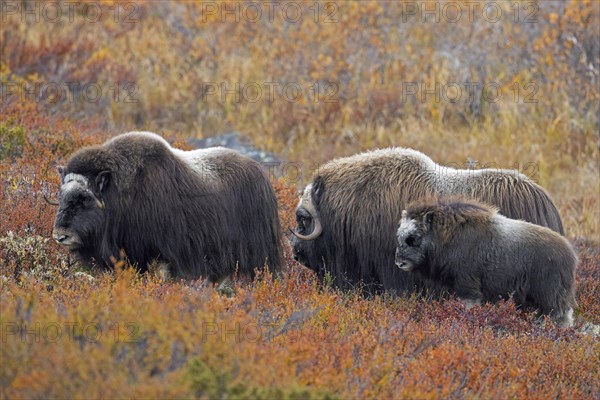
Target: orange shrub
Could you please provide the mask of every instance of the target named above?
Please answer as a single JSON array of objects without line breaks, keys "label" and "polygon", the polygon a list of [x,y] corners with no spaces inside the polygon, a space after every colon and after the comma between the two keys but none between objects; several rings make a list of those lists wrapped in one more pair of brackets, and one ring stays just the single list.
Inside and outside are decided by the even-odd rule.
[{"label": "orange shrub", "polygon": [[[104,12],[97,22],[90,24],[85,2],[77,5],[73,21],[54,24],[7,13],[0,27],[0,184],[0,397],[171,398],[555,398],[584,399],[600,397],[600,341],[591,333],[600,323],[600,224],[598,128],[598,84],[600,3],[591,1],[541,2],[494,2],[508,17],[498,21],[425,22],[406,11],[410,4],[441,8],[441,1],[408,2],[354,1],[300,3],[306,17],[295,23],[280,17],[240,22],[224,19],[205,7],[245,7],[251,2],[117,2],[101,1]],[[262,272],[255,282],[234,281],[232,296],[222,295],[204,281],[166,282],[152,274],[140,275],[120,262],[113,273],[85,269],[50,239],[55,209],[43,200],[55,196],[59,181],[54,169],[79,147],[102,142],[115,133],[135,129],[154,130],[174,140],[174,146],[189,149],[184,139],[237,130],[249,136],[261,147],[308,166],[374,147],[402,145],[420,149],[442,164],[462,164],[467,160],[525,172],[548,189],[558,204],[569,238],[574,240],[578,254],[576,326],[565,330],[539,322],[509,301],[467,309],[455,299],[432,301],[420,298],[364,297],[358,292],[337,292],[292,260],[287,229],[294,226],[298,192],[308,175],[296,186],[282,179],[274,180],[284,238],[286,268],[281,277]],[[436,96],[407,95],[406,90],[469,81],[498,83],[505,100],[488,102],[481,90],[456,102],[436,101]],[[256,84],[265,91],[267,82],[299,85],[303,96],[290,102],[277,91],[273,99],[264,94],[255,101],[220,90]],[[44,2],[3,2],[3,6],[43,7]],[[49,98],[43,88],[61,87],[64,95]],[[86,89],[100,88],[97,101]],[[537,22],[524,23],[534,10]],[[66,91],[69,81],[80,86]]]}]

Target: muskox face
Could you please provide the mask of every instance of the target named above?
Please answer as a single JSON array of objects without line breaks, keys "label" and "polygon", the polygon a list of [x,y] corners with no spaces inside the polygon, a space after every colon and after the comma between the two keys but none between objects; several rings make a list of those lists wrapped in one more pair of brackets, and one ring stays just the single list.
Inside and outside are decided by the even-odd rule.
[{"label": "muskox face", "polygon": [[395,257],[395,262],[398,267],[405,271],[411,271],[416,268],[420,267],[426,263],[427,255],[432,246],[431,225],[431,221],[433,214],[427,214],[420,220],[413,219],[408,217],[406,211],[402,211],[402,218],[396,235],[397,243],[397,247]]},{"label": "muskox face", "polygon": [[59,208],[55,219],[53,237],[58,243],[67,247],[71,252],[80,253],[95,245],[99,234],[104,226],[105,212],[105,206],[101,196],[108,183],[109,172],[101,172],[92,182],[85,176],[73,173],[65,173],[63,167],[58,168],[61,178],[61,186],[59,194]]},{"label": "muskox face", "polygon": [[315,197],[319,195],[319,189],[313,191],[313,185],[309,184],[306,188],[296,209],[296,228],[293,232],[292,245],[294,259],[305,266],[318,272],[321,264],[320,253],[318,250],[318,239],[322,234],[323,230],[319,216],[315,204]]},{"label": "muskox face", "polygon": [[296,261],[310,268],[314,269],[317,266],[311,267],[310,261],[312,250],[314,246],[313,240],[304,240],[295,235],[305,236],[314,231],[314,227],[315,221],[308,211],[304,208],[299,206],[296,210],[296,227],[292,241],[293,256]]}]

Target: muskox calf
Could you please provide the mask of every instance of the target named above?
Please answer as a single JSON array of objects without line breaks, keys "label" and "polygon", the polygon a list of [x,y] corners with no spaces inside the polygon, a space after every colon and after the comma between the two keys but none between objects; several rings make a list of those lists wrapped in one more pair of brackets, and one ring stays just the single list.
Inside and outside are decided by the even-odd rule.
[{"label": "muskox calf", "polygon": [[561,327],[571,326],[573,309],[576,305],[574,283],[577,258],[570,244],[565,238],[549,229],[520,220],[509,219],[499,214],[496,209],[473,200],[459,199],[443,199],[419,203],[403,211],[397,237],[396,266],[405,271],[412,271],[439,284],[470,304],[486,301],[493,302],[512,295],[518,305],[535,307],[543,314],[549,315]]},{"label": "muskox calf", "polygon": [[183,278],[197,278],[202,276],[212,281],[217,281],[235,272],[252,277],[256,268],[262,268],[266,263],[273,270],[278,270],[281,261],[280,244],[281,235],[276,197],[270,184],[258,163],[234,151],[223,148],[188,151],[174,149],[160,136],[146,132],[130,132],[116,137],[99,146],[85,148],[75,153],[64,167],[59,167],[61,186],[59,194],[59,208],[55,221],[53,236],[57,242],[68,247],[70,251],[84,260],[109,267],[123,249],[128,259],[143,271],[154,261],[167,266],[171,276]]}]

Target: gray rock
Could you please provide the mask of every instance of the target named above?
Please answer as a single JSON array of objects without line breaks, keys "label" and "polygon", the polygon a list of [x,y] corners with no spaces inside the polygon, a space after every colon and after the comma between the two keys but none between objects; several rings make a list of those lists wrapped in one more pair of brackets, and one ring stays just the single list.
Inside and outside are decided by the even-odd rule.
[{"label": "gray rock", "polygon": [[191,146],[196,149],[215,147],[221,146],[235,150],[249,157],[262,164],[269,163],[280,163],[282,159],[275,154],[264,150],[257,149],[252,141],[238,132],[232,132],[200,139],[188,139],[187,143]]},{"label": "gray rock", "polygon": [[600,325],[597,325],[589,322],[585,322],[582,326],[580,331],[585,334],[591,335],[595,337],[600,336]]}]

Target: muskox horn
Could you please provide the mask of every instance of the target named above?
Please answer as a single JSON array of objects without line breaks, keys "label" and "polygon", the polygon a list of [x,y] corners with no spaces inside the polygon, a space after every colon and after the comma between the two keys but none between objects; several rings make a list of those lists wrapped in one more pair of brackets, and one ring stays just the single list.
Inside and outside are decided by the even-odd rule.
[{"label": "muskox horn", "polygon": [[304,207],[306,211],[310,214],[314,222],[314,228],[312,232],[307,235],[303,235],[296,232],[292,232],[298,239],[307,241],[316,239],[322,232],[322,226],[313,202],[311,193],[312,189],[312,185],[306,189],[304,194],[300,202],[300,206]]},{"label": "muskox horn", "polygon": [[58,203],[57,201],[48,199],[46,195],[43,195],[44,200],[50,205],[54,206],[58,206],[59,205],[59,201]]}]

